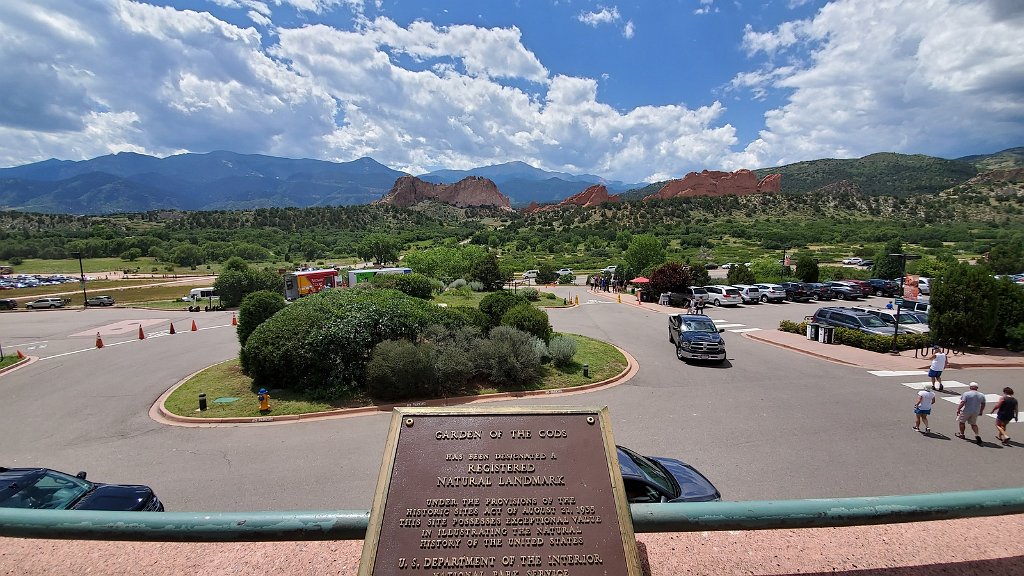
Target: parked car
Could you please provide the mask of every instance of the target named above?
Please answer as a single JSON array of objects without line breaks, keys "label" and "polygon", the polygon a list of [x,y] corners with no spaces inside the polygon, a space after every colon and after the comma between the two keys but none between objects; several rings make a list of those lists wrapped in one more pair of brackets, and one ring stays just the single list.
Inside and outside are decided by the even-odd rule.
[{"label": "parked car", "polygon": [[622,446],[617,446],[617,455],[627,497],[629,503],[656,503],[720,501],[721,495],[717,488],[700,472],[686,463],[676,459],[654,456],[644,456]]},{"label": "parked car", "polygon": [[727,306],[736,306],[743,302],[739,290],[731,286],[723,285],[709,285],[704,287],[708,294],[708,298],[716,307]]},{"label": "parked car", "polygon": [[719,265],[715,263],[708,263],[704,266],[706,270],[711,270],[718,269]]},{"label": "parked car", "polygon": [[920,277],[918,280],[918,287],[921,294],[930,295],[930,279],[926,277]]},{"label": "parked car", "polygon": [[[905,332],[919,334],[928,333],[930,329],[927,322],[922,323],[915,314],[901,311],[898,316],[901,333]],[[896,326],[897,316],[895,310],[882,309],[862,307],[854,307],[853,310],[862,311],[877,317],[890,326]]]},{"label": "parked car", "polygon": [[115,302],[111,296],[101,295],[103,296],[95,296],[88,298],[85,302],[85,306],[112,306]]},{"label": "parked car", "polygon": [[761,302],[780,302],[785,300],[785,291],[779,284],[765,283],[759,283],[754,285],[759,289]]},{"label": "parked car", "polygon": [[901,311],[905,310],[912,312],[917,312],[927,314],[930,312],[930,303],[927,301],[904,299],[901,307]]},{"label": "parked car", "polygon": [[65,303],[64,303],[63,299],[56,297],[44,297],[28,303],[24,306],[29,309],[50,308],[63,308]]},{"label": "parked car", "polygon": [[164,511],[164,506],[149,486],[95,483],[87,481],[85,471],[73,476],[46,468],[12,468],[0,467],[0,507],[13,508],[127,511]]},{"label": "parked car", "polygon": [[683,305],[690,303],[692,301],[697,301],[705,303],[709,302],[709,295],[705,288],[700,286],[688,286],[681,292],[672,293],[671,299],[673,306],[678,302]]},{"label": "parked car", "polygon": [[716,327],[713,321],[705,315],[674,314],[669,316],[669,341],[676,345],[676,357],[681,360],[712,360],[720,363],[725,361],[726,357],[725,341],[720,334],[725,330]]},{"label": "parked car", "polygon": [[728,262],[721,265],[721,268],[726,270],[731,269],[737,266],[734,262]]},{"label": "parked car", "polygon": [[810,291],[811,291],[812,299],[817,301],[826,300],[832,300],[834,296],[832,291],[827,284],[818,282],[814,283],[806,283]]},{"label": "parked car", "polygon": [[757,287],[752,285],[739,284],[732,286],[739,291],[742,300],[744,304],[760,304],[760,291]]},{"label": "parked car", "polygon": [[5,310],[12,310],[17,308],[17,301],[13,299],[0,299],[0,309]]},{"label": "parked car", "polygon": [[874,264],[873,260],[864,260],[858,264],[860,265],[858,266],[865,268],[869,268],[874,266]]},{"label": "parked car", "polygon": [[859,287],[861,294],[865,297],[874,295],[874,287],[869,283],[865,280],[853,279],[843,279],[842,282],[853,284]]},{"label": "parked car", "polygon": [[794,302],[809,301],[812,299],[812,293],[808,286],[802,282],[782,282],[780,285],[785,293],[785,300]]},{"label": "parked car", "polygon": [[539,270],[533,269],[535,270],[529,270],[525,271],[522,275],[522,279],[526,280],[527,279],[536,279],[538,274],[539,274]]},{"label": "parked car", "polygon": [[863,259],[858,257],[851,257],[842,260],[842,263],[845,264],[860,265],[863,261]]},{"label": "parked car", "polygon": [[611,265],[606,267],[601,270],[602,273],[610,273],[614,274],[617,270],[617,265]]},{"label": "parked car", "polygon": [[859,286],[855,284],[842,281],[830,281],[825,283],[837,299],[844,300],[854,300],[864,297]]},{"label": "parked car", "polygon": [[[816,310],[813,316],[813,321],[820,324],[857,330],[866,334],[885,335],[892,336],[895,332],[894,327],[888,325],[876,316],[852,308],[836,307],[826,307]],[[899,333],[906,333],[902,326]]]},{"label": "parked car", "polygon": [[893,280],[873,278],[866,281],[872,287],[874,295],[882,295],[886,297],[892,297],[898,295],[900,291],[900,284]]},{"label": "parked car", "polygon": [[575,274],[574,273],[572,269],[568,268],[562,268],[557,271],[556,270],[556,275],[560,277],[562,276],[569,275],[571,276]]}]

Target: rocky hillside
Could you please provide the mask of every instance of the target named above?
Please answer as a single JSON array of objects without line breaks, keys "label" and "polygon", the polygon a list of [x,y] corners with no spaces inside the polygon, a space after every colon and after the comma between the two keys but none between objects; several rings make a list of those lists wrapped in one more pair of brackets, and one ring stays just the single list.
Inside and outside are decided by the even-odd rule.
[{"label": "rocky hillside", "polygon": [[500,192],[494,182],[482,177],[468,177],[449,185],[431,183],[412,176],[405,176],[396,180],[391,190],[374,203],[394,205],[400,207],[410,207],[425,201],[435,201],[455,206],[459,208],[476,207],[492,207],[512,211],[509,199]]},{"label": "rocky hillside", "polygon": [[622,198],[618,195],[609,195],[606,186],[598,184],[588,187],[584,191],[574,195],[564,200],[557,204],[552,204],[543,206],[539,206],[536,202],[532,202],[523,212],[528,214],[533,212],[557,210],[562,207],[571,206],[591,207],[600,205],[606,202],[620,202]]},{"label": "rocky hillside", "polygon": [[759,181],[754,172],[742,169],[735,172],[710,171],[706,170],[699,173],[693,172],[688,173],[684,178],[666,182],[656,193],[643,199],[665,199],[690,196],[715,196],[746,195],[769,192],[779,192],[781,179],[780,174],[768,174]]}]

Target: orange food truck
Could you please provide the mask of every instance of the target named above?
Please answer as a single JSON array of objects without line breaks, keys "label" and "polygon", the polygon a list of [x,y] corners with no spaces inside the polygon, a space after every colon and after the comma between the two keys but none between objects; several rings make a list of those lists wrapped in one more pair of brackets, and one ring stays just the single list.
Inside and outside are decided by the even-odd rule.
[{"label": "orange food truck", "polygon": [[294,300],[303,296],[316,293],[327,288],[333,288],[337,286],[338,271],[334,269],[321,269],[319,270],[298,271],[285,274],[285,297],[289,300]]}]

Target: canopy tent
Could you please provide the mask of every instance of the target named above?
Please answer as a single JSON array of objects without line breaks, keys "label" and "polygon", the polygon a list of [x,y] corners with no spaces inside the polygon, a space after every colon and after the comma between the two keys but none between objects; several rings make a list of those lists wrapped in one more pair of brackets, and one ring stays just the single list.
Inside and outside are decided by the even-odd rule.
[{"label": "canopy tent", "polygon": [[648,278],[640,276],[631,280],[630,283],[638,284],[639,283],[647,283],[651,281]]}]

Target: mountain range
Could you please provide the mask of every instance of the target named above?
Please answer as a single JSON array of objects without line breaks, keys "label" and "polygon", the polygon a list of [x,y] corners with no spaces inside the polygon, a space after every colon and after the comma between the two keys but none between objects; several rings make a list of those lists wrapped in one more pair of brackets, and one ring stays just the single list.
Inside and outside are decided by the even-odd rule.
[{"label": "mountain range", "polygon": [[[0,209],[48,213],[97,214],[168,209],[191,210],[222,210],[293,206],[297,207],[368,204],[382,198],[406,173],[394,170],[368,157],[344,163],[217,151],[203,154],[188,153],[162,158],[124,152],[81,161],[49,160],[0,170]],[[1024,147],[950,160],[926,156],[885,153],[847,160],[825,159],[755,170],[759,178],[771,173],[782,174],[782,193],[802,193],[837,185],[854,186],[864,194],[910,194],[936,192],[960,185],[982,172],[996,170],[1019,172],[1024,166]],[[453,184],[470,176],[491,179],[515,207],[558,202],[599,183],[614,193],[623,192],[625,199],[647,197],[666,183],[628,184],[587,174],[577,175],[542,170],[521,162],[510,162],[466,170],[440,170],[418,176],[422,181],[438,184]]]}]

